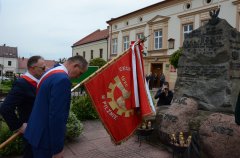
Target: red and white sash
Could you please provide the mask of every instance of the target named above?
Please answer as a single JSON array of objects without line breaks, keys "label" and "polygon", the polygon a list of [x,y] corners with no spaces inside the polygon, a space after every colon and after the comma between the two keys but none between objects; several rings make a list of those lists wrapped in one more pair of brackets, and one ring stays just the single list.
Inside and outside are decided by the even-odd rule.
[{"label": "red and white sash", "polygon": [[39,81],[38,79],[37,79],[28,72],[25,73],[25,74],[20,77],[26,80],[26,81],[35,87],[37,87],[37,85]]},{"label": "red and white sash", "polygon": [[47,78],[53,74],[60,73],[64,73],[68,74],[68,71],[64,65],[60,64],[60,66],[55,67],[46,72],[41,78],[37,86],[37,93],[43,81]]}]

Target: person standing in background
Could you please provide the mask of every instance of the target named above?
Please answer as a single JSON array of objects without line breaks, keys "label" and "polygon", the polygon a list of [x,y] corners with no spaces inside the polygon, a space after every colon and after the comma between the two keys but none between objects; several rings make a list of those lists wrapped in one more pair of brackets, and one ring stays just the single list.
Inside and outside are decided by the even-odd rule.
[{"label": "person standing in background", "polygon": [[[27,71],[25,74],[18,78],[16,80],[13,84],[13,86],[11,90],[5,99],[1,107],[0,108],[0,113],[6,122],[8,126],[11,131],[16,131],[17,129],[21,133],[23,134],[27,125],[28,120],[30,116],[33,106],[36,95],[36,87],[39,80],[45,71],[46,66],[45,63],[44,59],[40,56],[33,56],[28,59],[27,66]],[[31,158],[33,157],[31,147],[25,140],[24,158]]]},{"label": "person standing in background", "polygon": [[164,82],[162,87],[160,87],[160,88],[157,92],[154,98],[156,99],[159,98],[157,104],[157,106],[168,105],[170,105],[173,97],[173,93],[170,89],[169,91],[169,84],[168,82]]},{"label": "person standing in background", "polygon": [[149,90],[153,90],[152,89],[154,85],[154,75],[152,73],[151,71],[148,77],[149,83]]},{"label": "person standing in background", "polygon": [[161,73],[159,79],[160,77],[160,87],[162,87],[164,82],[165,82],[165,76],[163,72]]}]

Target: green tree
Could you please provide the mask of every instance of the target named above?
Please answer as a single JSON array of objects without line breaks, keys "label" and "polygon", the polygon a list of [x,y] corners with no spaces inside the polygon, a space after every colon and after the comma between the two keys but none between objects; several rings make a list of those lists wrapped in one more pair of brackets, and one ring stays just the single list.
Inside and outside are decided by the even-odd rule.
[{"label": "green tree", "polygon": [[106,64],[107,63],[104,59],[100,58],[97,58],[90,60],[89,65],[92,66],[98,66],[100,68]]},{"label": "green tree", "polygon": [[179,59],[183,52],[183,48],[180,48],[172,54],[169,60],[171,65],[175,66],[173,67],[176,68],[178,67],[178,63]]}]

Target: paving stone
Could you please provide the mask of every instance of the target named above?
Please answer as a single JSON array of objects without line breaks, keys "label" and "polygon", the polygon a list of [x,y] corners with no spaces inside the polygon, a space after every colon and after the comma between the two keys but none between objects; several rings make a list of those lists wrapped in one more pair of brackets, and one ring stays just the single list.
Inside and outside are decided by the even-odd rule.
[{"label": "paving stone", "polygon": [[76,157],[77,158],[112,158],[110,156],[105,153],[100,151],[96,149],[92,149],[94,150],[90,150],[87,152],[77,154],[74,158]]},{"label": "paving stone", "polygon": [[[110,137],[99,120],[95,120],[93,121],[83,121],[84,126],[84,130],[82,134],[77,138],[73,140],[68,140],[65,142],[64,153],[64,158],[170,158],[171,154],[164,148],[160,146],[157,147],[150,144],[147,141],[143,140],[140,146],[136,135],[130,138],[125,142],[120,145],[115,146]],[[10,157],[13,158],[21,158],[19,157]]]},{"label": "paving stone", "polygon": [[96,146],[91,143],[87,141],[83,142],[73,143],[70,144],[70,142],[68,145],[73,154],[76,155],[80,153],[86,153],[92,150],[96,149]]},{"label": "paving stone", "polygon": [[106,131],[105,129],[100,129],[102,130],[97,130],[97,132],[95,131],[89,131],[85,133],[82,134],[89,140],[93,140],[106,137],[110,137],[109,136]]}]

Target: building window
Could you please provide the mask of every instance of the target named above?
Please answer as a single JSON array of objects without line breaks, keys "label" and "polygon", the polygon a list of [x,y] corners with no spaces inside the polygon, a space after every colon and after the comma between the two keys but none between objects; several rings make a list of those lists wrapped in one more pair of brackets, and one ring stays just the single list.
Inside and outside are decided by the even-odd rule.
[{"label": "building window", "polygon": [[114,25],[114,29],[117,29],[119,27],[116,25]]},{"label": "building window", "polygon": [[125,25],[128,26],[129,24],[128,20],[127,22],[126,20]]},{"label": "building window", "polygon": [[117,38],[114,38],[112,41],[112,54],[117,54],[117,45],[118,47],[117,42]]},{"label": "building window", "polygon": [[162,48],[162,30],[158,30],[154,31],[154,49],[156,50]]},{"label": "building window", "polygon": [[76,52],[76,56],[79,56],[78,52],[77,54]]},{"label": "building window", "polygon": [[93,50],[91,50],[91,59],[93,59]]},{"label": "building window", "polygon": [[142,22],[143,18],[141,17],[138,18],[139,22]]},{"label": "building window", "polygon": [[183,36],[185,40],[186,38],[186,37],[189,33],[193,31],[193,24],[185,24],[187,25],[183,25]]},{"label": "building window", "polygon": [[12,65],[12,61],[8,61],[8,66],[11,66]]},{"label": "building window", "polygon": [[103,58],[103,49],[99,49],[100,53],[100,58]]},{"label": "building window", "polygon": [[129,37],[128,36],[124,36],[123,39],[123,49],[124,51],[128,49],[129,47]]},{"label": "building window", "polygon": [[141,39],[145,38],[144,37],[143,33],[138,33],[136,36],[137,40]]},{"label": "building window", "polygon": [[7,76],[5,77],[12,77],[13,76],[13,72],[11,71],[6,71],[5,75]]},{"label": "building window", "polygon": [[85,58],[85,51],[83,51],[83,58]]}]

